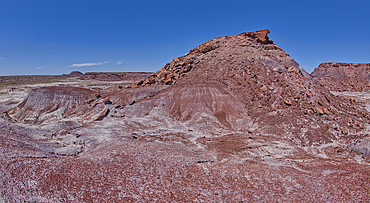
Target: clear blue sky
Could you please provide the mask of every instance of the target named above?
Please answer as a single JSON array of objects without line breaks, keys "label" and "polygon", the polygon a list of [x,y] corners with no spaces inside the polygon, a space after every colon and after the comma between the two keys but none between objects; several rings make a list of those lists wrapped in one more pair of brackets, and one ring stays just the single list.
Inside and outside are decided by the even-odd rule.
[{"label": "clear blue sky", "polygon": [[204,0],[182,1],[178,0],[166,1],[62,1],[8,1],[0,0],[0,75],[57,74],[68,73],[76,69],[82,72],[97,71],[157,71],[174,57],[181,56],[200,44],[215,37],[263,29],[270,29],[269,37],[296,60],[309,73],[322,62],[370,62],[370,1],[315,1],[276,1],[218,1]]}]

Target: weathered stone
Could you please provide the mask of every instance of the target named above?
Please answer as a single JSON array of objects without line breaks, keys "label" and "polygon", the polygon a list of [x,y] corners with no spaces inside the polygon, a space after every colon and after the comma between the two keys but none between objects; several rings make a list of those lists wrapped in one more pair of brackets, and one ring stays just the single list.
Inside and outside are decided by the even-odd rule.
[{"label": "weathered stone", "polygon": [[250,31],[246,33],[247,36],[252,37],[253,37],[254,39],[255,35],[253,31]]},{"label": "weathered stone", "polygon": [[109,108],[106,108],[98,117],[96,120],[97,121],[101,121],[102,120],[106,117],[107,117],[110,111]]},{"label": "weathered stone", "polygon": [[291,100],[289,99],[284,99],[284,103],[289,106],[293,105],[292,104]]},{"label": "weathered stone", "polygon": [[330,113],[328,109],[326,108],[323,109],[324,114],[325,114],[329,115]]},{"label": "weathered stone", "polygon": [[288,70],[288,72],[292,73],[290,72],[295,72],[295,68],[293,67],[289,67]]},{"label": "weathered stone", "polygon": [[295,96],[294,99],[297,103],[298,102],[300,98],[299,96]]},{"label": "weathered stone", "polygon": [[86,103],[89,104],[93,102],[94,101],[96,100],[93,99],[89,99],[91,100],[87,100]]},{"label": "weathered stone", "polygon": [[261,85],[260,90],[264,92],[268,90],[269,89],[265,86],[267,85],[262,84],[262,87]]},{"label": "weathered stone", "polygon": [[328,122],[324,127],[324,133],[328,131],[330,125],[329,124]]},{"label": "weathered stone", "polygon": [[349,130],[347,126],[344,126],[342,129],[342,134],[347,135],[349,132]]},{"label": "weathered stone", "polygon": [[106,97],[103,101],[104,104],[112,104],[112,100],[111,102],[109,97]]},{"label": "weathered stone", "polygon": [[328,104],[321,100],[320,101],[319,99],[318,104],[322,106],[326,107],[330,106]]},{"label": "weathered stone", "polygon": [[320,115],[324,114],[324,112],[322,108],[320,107],[312,107],[312,110],[316,113],[320,114]]},{"label": "weathered stone", "polygon": [[179,61],[179,58],[177,57],[176,56],[173,60],[175,63]]},{"label": "weathered stone", "polygon": [[270,41],[267,35],[271,32],[267,29],[263,29],[265,30],[260,30],[255,32],[255,36],[257,39],[259,41],[263,43],[269,43]]},{"label": "weathered stone", "polygon": [[208,44],[206,45],[200,46],[200,49],[199,49],[202,53],[206,53],[215,49],[219,47],[220,46]]}]

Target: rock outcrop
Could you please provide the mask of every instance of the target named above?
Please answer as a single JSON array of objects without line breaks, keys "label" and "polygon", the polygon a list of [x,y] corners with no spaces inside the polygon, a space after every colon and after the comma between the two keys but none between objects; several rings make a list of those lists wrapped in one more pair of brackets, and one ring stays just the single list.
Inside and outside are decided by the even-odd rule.
[{"label": "rock outcrop", "polygon": [[370,89],[370,63],[322,63],[316,68],[314,70],[311,74],[318,82],[326,88],[331,91],[340,91],[338,92],[347,91],[358,91],[356,92],[369,91]]}]

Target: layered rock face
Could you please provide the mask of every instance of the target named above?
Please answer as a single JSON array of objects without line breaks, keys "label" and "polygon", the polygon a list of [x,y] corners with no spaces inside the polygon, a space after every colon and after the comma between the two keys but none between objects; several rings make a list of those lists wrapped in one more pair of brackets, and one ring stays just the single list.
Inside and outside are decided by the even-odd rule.
[{"label": "layered rock face", "polygon": [[370,78],[370,63],[322,63],[316,68],[314,70],[311,74],[317,81],[331,91],[340,91],[338,92],[347,91],[358,91],[356,92],[368,91],[370,90],[370,86],[369,82]]},{"label": "layered rock face", "polygon": [[55,87],[45,87],[32,90],[24,100],[16,107],[7,113],[16,121],[21,123],[25,123],[34,124],[40,122],[40,123],[47,120],[59,120],[65,117],[78,116],[86,113],[87,109],[85,102],[95,97],[96,92],[88,89],[76,87],[66,86],[59,86]]}]

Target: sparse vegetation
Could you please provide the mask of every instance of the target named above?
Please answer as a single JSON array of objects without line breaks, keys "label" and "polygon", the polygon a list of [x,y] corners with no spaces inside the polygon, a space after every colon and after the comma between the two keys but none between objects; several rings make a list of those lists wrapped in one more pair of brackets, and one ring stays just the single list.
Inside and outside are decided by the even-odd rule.
[{"label": "sparse vegetation", "polygon": [[33,75],[31,76],[0,76],[0,87],[20,85],[31,84],[47,83],[60,82],[69,78],[74,78],[70,76],[45,75]]}]

